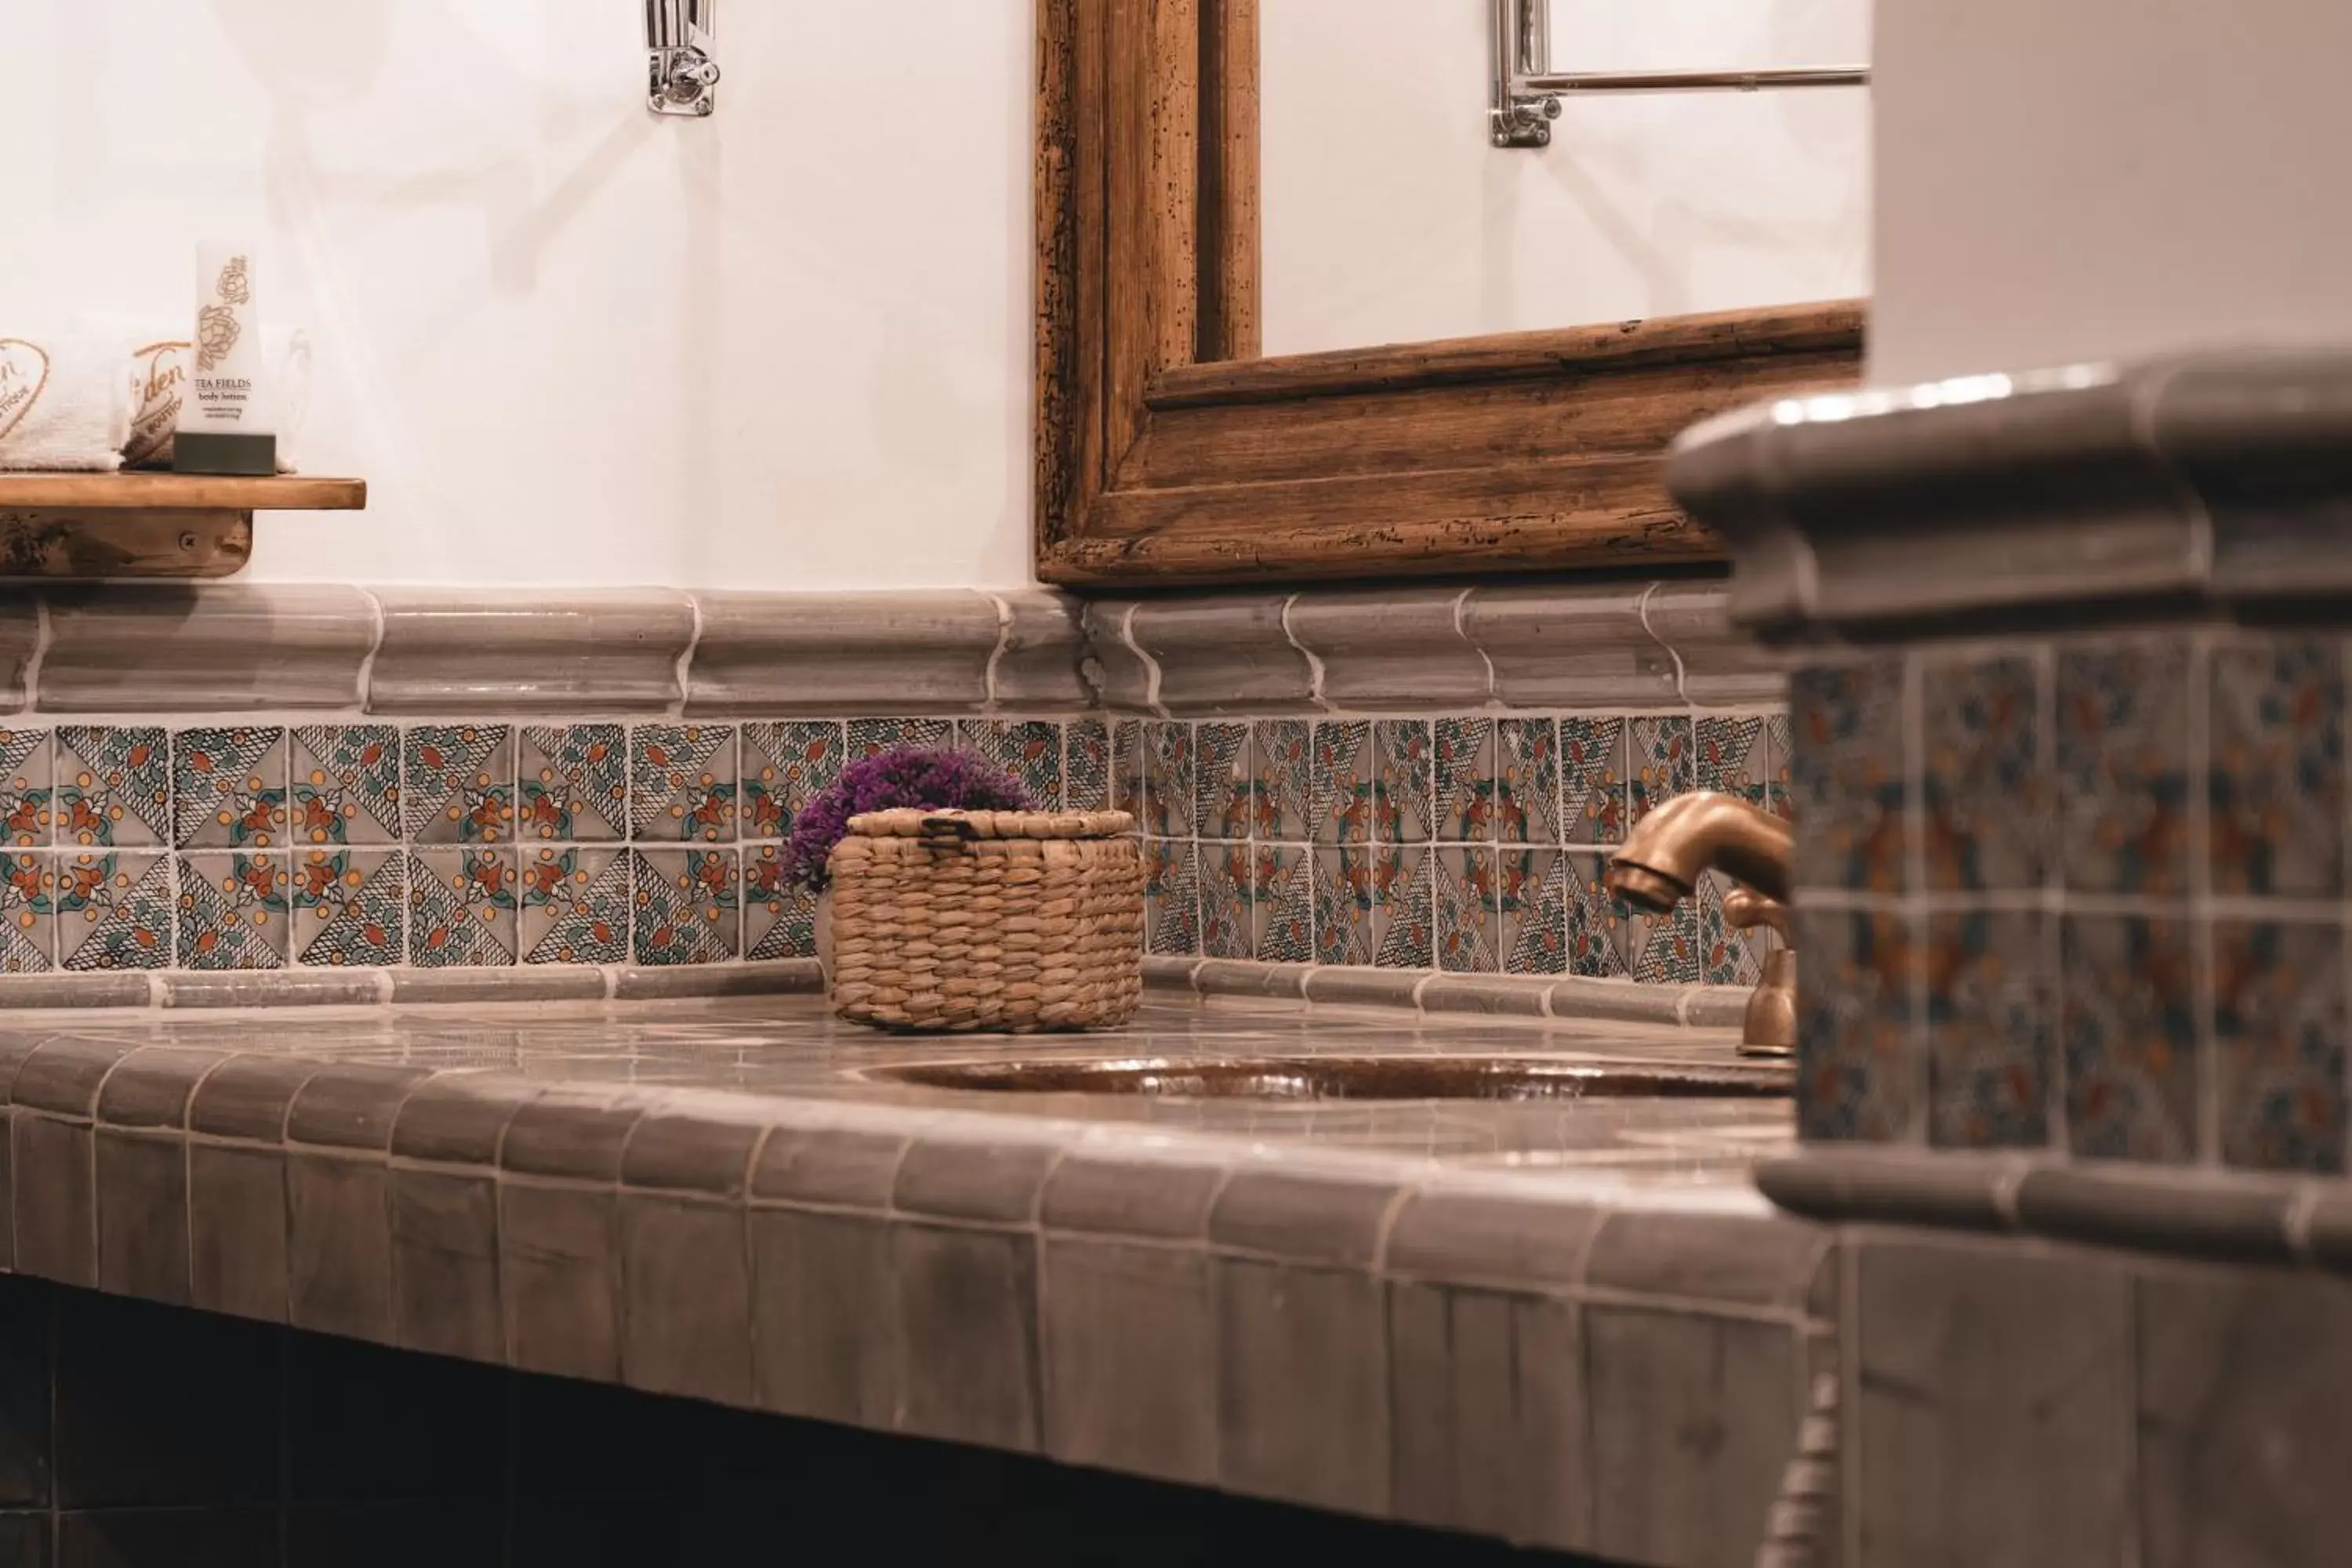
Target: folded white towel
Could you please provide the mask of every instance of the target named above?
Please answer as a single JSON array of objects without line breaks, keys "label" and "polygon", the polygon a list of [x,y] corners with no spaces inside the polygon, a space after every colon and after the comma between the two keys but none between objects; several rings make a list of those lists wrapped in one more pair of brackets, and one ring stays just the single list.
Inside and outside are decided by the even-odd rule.
[{"label": "folded white towel", "polygon": [[[131,416],[129,437],[123,450],[123,466],[134,468],[170,468],[191,345],[184,335],[132,332],[127,385]],[[308,335],[302,329],[270,326],[264,330],[265,361],[271,375],[259,413],[274,423],[280,472],[295,472],[292,458],[306,408],[311,351]]]},{"label": "folded white towel", "polygon": [[121,450],[130,432],[128,388],[121,369],[129,341],[99,328],[78,324],[55,331],[24,331],[0,327],[0,469],[112,471],[121,466]]}]

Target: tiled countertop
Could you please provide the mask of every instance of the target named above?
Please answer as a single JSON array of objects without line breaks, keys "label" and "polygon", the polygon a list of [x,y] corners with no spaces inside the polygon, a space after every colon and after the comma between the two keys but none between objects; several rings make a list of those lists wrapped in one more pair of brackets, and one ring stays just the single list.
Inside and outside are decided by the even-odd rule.
[{"label": "tiled countertop", "polygon": [[998,1054],[1146,1057],[1562,1052],[1623,1060],[1729,1063],[1729,1034],[1633,1024],[1457,1022],[1278,1004],[1154,1000],[1120,1036],[1040,1041],[898,1040],[831,1024],[815,996],[625,1004],[13,1015],[0,1037],[8,1134],[5,1261],[38,1277],[453,1355],[887,1430],[983,1444],[1303,1503],[1463,1528],[1648,1563],[1743,1563],[1755,1548],[1816,1372],[1827,1369],[1835,1293],[1829,1233],[1773,1212],[1748,1183],[1748,1165],[1790,1141],[1785,1100],[1294,1104],[963,1093],[879,1081],[876,1068]]}]

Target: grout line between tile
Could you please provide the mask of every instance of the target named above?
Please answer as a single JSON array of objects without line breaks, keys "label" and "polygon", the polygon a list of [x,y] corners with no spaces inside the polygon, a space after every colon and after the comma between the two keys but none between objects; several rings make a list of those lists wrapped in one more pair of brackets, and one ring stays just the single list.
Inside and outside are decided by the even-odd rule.
[{"label": "grout line between tile", "polygon": [[363,585],[354,584],[355,589],[368,606],[371,626],[369,645],[355,675],[358,710],[364,714],[371,710],[373,668],[386,637],[388,618],[381,599],[373,591]]},{"label": "grout line between tile", "polygon": [[1165,720],[1172,717],[1161,700],[1162,673],[1159,660],[1142,647],[1134,635],[1133,623],[1141,604],[1130,602],[1120,616],[1118,633],[1121,642],[1143,664],[1146,673],[1146,688],[1143,700],[1144,706],[1156,717]]},{"label": "grout line between tile", "polygon": [[1324,660],[1298,637],[1292,624],[1291,612],[1302,595],[1294,592],[1284,600],[1279,616],[1280,626],[1287,641],[1305,659],[1308,668],[1308,698],[1319,711],[1329,713],[1332,708],[1326,696],[1326,668]]},{"label": "grout line between tile", "polygon": [[1654,580],[1645,586],[1636,604],[1636,614],[1643,630],[1671,659],[1675,672],[1675,689],[1677,699],[1687,708],[1695,708],[1687,692],[1685,666],[1679,651],[1656,631],[1651,621],[1649,608],[1651,601],[1664,584]]},{"label": "grout line between tile", "polygon": [[690,697],[692,667],[705,633],[706,620],[700,595],[688,592],[686,595],[691,621],[688,637],[676,662],[675,672],[678,696],[672,703],[666,705],[664,711],[673,719],[683,719]]},{"label": "grout line between tile", "polygon": [[983,670],[983,713],[993,714],[998,710],[999,666],[1009,651],[1013,629],[1013,615],[1008,600],[994,592],[981,590],[982,594],[993,606],[997,618],[998,635]]}]

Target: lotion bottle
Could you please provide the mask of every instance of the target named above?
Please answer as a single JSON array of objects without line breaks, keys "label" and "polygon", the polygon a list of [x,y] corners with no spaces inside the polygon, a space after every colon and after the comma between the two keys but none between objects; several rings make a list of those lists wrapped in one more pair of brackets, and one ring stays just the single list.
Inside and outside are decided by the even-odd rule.
[{"label": "lotion bottle", "polygon": [[197,248],[197,298],[188,374],[174,438],[173,469],[178,472],[267,476],[278,472],[276,443],[266,395],[264,353],[252,247],[244,245],[206,242]]}]

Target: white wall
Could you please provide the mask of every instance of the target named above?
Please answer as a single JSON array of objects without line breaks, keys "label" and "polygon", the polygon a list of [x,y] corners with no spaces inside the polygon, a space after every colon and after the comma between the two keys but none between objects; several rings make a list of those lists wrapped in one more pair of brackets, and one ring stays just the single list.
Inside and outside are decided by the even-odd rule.
[{"label": "white wall", "polygon": [[[1547,151],[1496,151],[1486,140],[1488,0],[1265,0],[1263,7],[1265,319],[1267,353],[1298,352],[1868,294],[1869,91],[1853,89],[1570,100]],[[1869,60],[1868,0],[1554,0],[1555,69],[1742,68]]]},{"label": "white wall", "polygon": [[1870,350],[1873,379],[1903,381],[2239,342],[2352,342],[2352,221],[2345,149],[2352,140],[2352,5],[2328,0],[1902,0],[1885,5],[1879,25],[1877,279]]},{"label": "white wall", "polygon": [[803,587],[1018,584],[1028,576],[1029,91],[1033,27],[1026,0],[905,0],[887,26],[870,5],[829,0],[734,0],[719,8],[720,109],[711,121],[656,120],[645,111],[642,0],[0,0],[0,77],[8,106],[0,160],[0,321],[95,308],[182,322],[192,310],[193,243],[200,234],[254,237],[266,260],[264,314],[311,328],[320,365],[303,463],[372,480],[368,513],[263,518],[253,575],[260,578]]}]

